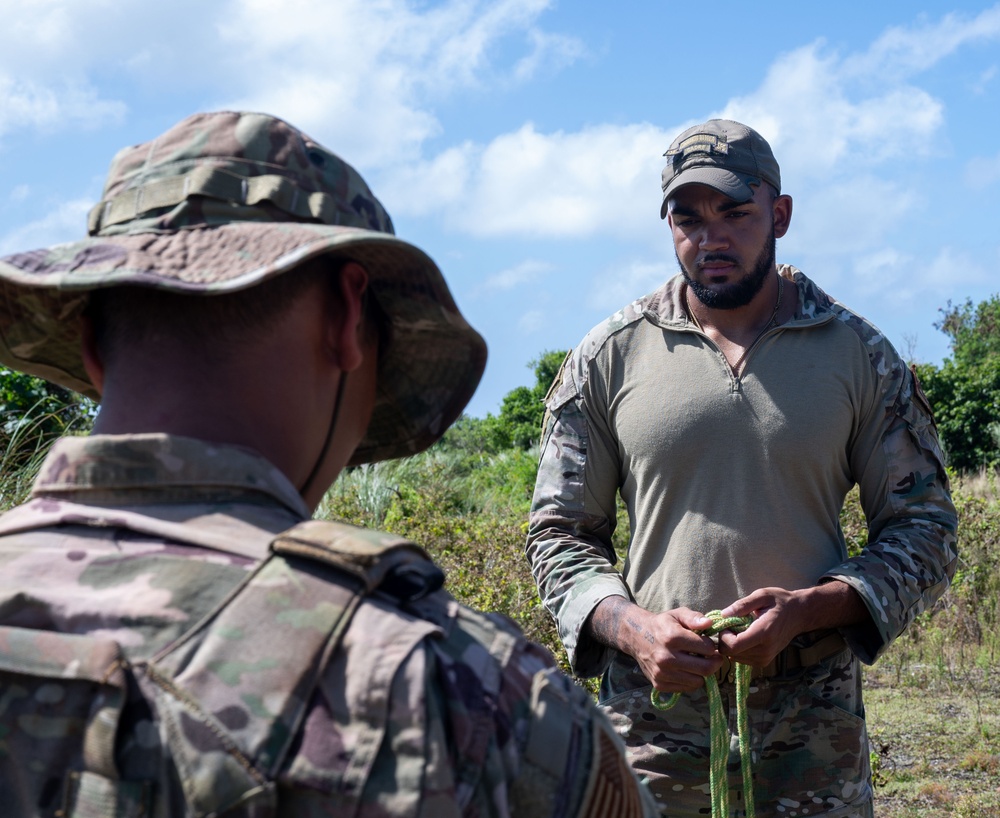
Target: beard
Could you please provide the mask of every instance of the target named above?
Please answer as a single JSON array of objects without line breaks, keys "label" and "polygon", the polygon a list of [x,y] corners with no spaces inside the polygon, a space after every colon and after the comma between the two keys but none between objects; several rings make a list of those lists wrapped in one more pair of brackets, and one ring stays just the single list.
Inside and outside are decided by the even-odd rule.
[{"label": "beard", "polygon": [[[711,309],[730,310],[745,306],[760,292],[775,263],[776,239],[772,226],[771,238],[766,241],[751,270],[735,283],[727,285],[720,289],[713,289],[693,279],[678,257],[677,258],[682,274],[691,290],[702,304]],[[724,261],[735,264],[740,263],[732,257],[721,254],[709,254],[702,261]]]}]

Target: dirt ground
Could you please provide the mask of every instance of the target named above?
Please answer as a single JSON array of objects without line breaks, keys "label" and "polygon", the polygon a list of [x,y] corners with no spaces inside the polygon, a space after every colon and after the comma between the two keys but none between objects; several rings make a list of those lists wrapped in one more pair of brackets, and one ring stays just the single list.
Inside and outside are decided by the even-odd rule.
[{"label": "dirt ground", "polygon": [[918,666],[904,668],[888,665],[866,671],[865,698],[876,796],[875,811],[877,818],[1000,818],[1000,667],[976,667],[960,674],[949,668]]}]

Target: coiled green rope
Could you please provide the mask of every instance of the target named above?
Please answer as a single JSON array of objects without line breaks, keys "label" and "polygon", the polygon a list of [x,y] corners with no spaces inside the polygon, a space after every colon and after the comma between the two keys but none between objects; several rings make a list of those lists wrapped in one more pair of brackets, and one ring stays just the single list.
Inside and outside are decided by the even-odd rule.
[{"label": "coiled green rope", "polygon": [[[710,783],[712,818],[728,818],[729,810],[727,765],[729,752],[729,737],[726,714],[723,705],[717,679],[714,674],[705,678],[710,710]],[[746,818],[755,818],[749,724],[747,705],[751,676],[751,666],[734,662],[736,687],[737,721]],[[720,611],[712,611],[705,614],[713,623],[701,632],[709,636],[728,630],[738,633],[746,629],[753,621],[753,617],[723,617]],[[651,694],[651,705],[663,711],[674,706],[681,695],[675,692],[665,701],[661,700],[659,691],[654,688]]]}]

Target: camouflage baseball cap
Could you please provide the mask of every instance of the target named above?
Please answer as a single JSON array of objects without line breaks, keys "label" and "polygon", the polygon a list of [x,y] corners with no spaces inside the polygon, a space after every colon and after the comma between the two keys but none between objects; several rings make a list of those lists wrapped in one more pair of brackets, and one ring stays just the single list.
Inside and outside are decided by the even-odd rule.
[{"label": "camouflage baseball cap", "polygon": [[437,440],[462,411],[479,383],[486,361],[486,342],[461,316],[438,266],[418,248],[394,236],[390,217],[353,167],[282,120],[258,113],[219,112],[193,115],[151,142],[123,149],[114,157],[102,199],[90,213],[88,239],[0,258],[0,362],[95,397],[96,391],[82,366],[79,319],[92,289],[125,285],[142,285],[201,296],[237,291],[290,271],[309,259],[325,255],[357,261],[368,270],[372,292],[391,324],[390,344],[380,355],[377,401],[367,433],[352,457],[351,465],[407,455],[423,450]]},{"label": "camouflage baseball cap", "polygon": [[781,192],[779,166],[766,140],[754,130],[740,123],[729,120],[714,119],[688,129],[679,135],[664,154],[669,160],[662,172],[663,199],[661,206],[661,219],[666,217],[668,199],[675,190],[684,185],[695,183],[707,185],[737,201],[744,202],[753,197],[751,186],[767,182]]}]

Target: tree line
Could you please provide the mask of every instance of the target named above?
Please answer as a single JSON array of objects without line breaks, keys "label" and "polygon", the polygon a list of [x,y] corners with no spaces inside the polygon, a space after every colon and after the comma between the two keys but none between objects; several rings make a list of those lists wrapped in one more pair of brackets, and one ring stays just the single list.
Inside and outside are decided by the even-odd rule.
[{"label": "tree line", "polygon": [[915,368],[933,409],[942,444],[951,467],[957,471],[966,472],[997,468],[1000,463],[1000,295],[996,294],[975,306],[970,299],[957,306],[948,303],[935,326],[950,338],[951,355],[940,368],[930,364],[917,364]]}]

